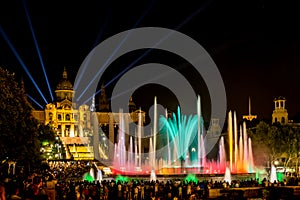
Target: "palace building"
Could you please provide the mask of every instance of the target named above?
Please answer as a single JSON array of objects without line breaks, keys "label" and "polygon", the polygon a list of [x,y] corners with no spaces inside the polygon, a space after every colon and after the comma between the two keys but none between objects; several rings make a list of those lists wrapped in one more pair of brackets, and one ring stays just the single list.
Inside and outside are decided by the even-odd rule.
[{"label": "palace building", "polygon": [[[142,123],[145,123],[145,112],[137,109],[131,97],[128,104],[129,108],[129,113],[114,113],[109,110],[109,102],[106,96],[104,85],[102,83],[99,100],[98,112],[95,105],[95,96],[93,99],[91,105],[82,105],[78,106],[72,102],[75,92],[72,84],[68,79],[66,67],[64,69],[61,80],[58,84],[55,91],[56,96],[55,101],[50,103],[45,106],[44,110],[34,110],[33,115],[40,123],[49,124],[53,127],[60,139],[66,151],[66,158],[68,159],[72,158],[75,160],[88,160],[99,159],[104,161],[108,161],[112,159],[113,151],[113,147],[117,139],[118,127],[120,115],[126,122],[137,123],[140,114],[142,117]],[[126,141],[129,140],[127,135]]]}]

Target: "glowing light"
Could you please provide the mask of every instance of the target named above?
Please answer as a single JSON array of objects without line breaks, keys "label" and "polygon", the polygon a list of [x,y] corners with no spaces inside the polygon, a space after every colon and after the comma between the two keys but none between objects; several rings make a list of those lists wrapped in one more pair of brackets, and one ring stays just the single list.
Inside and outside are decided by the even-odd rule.
[{"label": "glowing light", "polygon": [[121,175],[118,175],[116,178],[116,183],[120,182],[121,184],[125,183],[129,181],[129,178]]},{"label": "glowing light", "polygon": [[282,182],[284,178],[284,174],[281,172],[277,172],[277,180],[280,182]]},{"label": "glowing light", "polygon": [[45,78],[46,82],[51,98],[52,102],[54,100],[50,85],[48,79],[45,68],[44,64],[40,51],[38,44],[33,28],[32,23],[30,19],[29,13],[27,8],[25,0],[22,1],[25,11],[26,15],[29,25],[32,35],[34,42],[38,55],[43,71]]},{"label": "glowing light", "polygon": [[30,73],[28,69],[21,58],[16,50],[10,41],[8,37],[5,33],[1,26],[0,25],[0,30],[1,34],[4,38],[7,43],[14,54],[18,60],[20,64],[32,82],[41,96],[45,102],[47,105],[48,103],[45,97],[38,86]]},{"label": "glowing light", "polygon": [[94,181],[94,177],[93,179],[92,175],[89,175],[91,174],[87,172],[87,173],[84,174],[83,179],[84,180],[89,182],[93,182]]},{"label": "glowing light", "polygon": [[195,174],[188,174],[186,178],[184,180],[185,183],[192,183],[190,182],[198,183],[199,181]]}]

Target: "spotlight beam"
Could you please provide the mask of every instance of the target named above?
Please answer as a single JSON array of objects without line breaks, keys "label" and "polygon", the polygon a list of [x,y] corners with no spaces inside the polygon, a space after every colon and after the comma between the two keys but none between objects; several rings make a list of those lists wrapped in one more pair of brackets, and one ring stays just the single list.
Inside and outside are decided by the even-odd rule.
[{"label": "spotlight beam", "polygon": [[[104,30],[107,26],[109,20],[111,16],[111,10],[109,10],[108,13],[108,15],[106,15],[103,25],[102,25],[95,41],[92,48],[93,50],[98,43],[99,43],[100,39],[102,36],[104,32]],[[76,92],[79,82],[81,81],[83,74],[82,72],[81,75],[80,73],[77,79],[78,81],[75,82],[74,89]],[[83,67],[83,71],[85,71],[86,68],[89,63],[90,59],[88,58],[86,59],[88,59],[86,63]]]},{"label": "spotlight beam", "polygon": [[111,16],[112,12],[111,14],[111,9],[109,9],[108,12],[108,14],[107,14],[101,27],[100,28],[99,32],[93,45],[93,48],[96,47],[100,40],[104,32],[104,31],[106,28],[108,24],[109,19],[110,21]]},{"label": "spotlight beam", "polygon": [[[170,73],[162,73],[164,74],[160,74],[160,75],[147,80],[148,81],[144,81],[144,84],[154,81],[163,77],[165,77]],[[121,96],[133,90],[135,88],[132,88],[134,87],[130,88],[124,91],[123,92],[116,95],[108,99],[109,101],[119,97],[120,96]],[[94,95],[90,97],[82,103],[85,104],[88,102],[95,96],[101,92],[101,89],[99,89]],[[105,83],[104,88],[108,85],[106,84]]]},{"label": "spotlight beam", "polygon": [[10,41],[8,37],[0,25],[0,30],[1,34],[4,38],[6,42],[7,43],[14,54],[22,67],[34,85],[41,96],[45,102],[47,105],[48,103],[45,97],[41,91],[37,84],[30,73],[28,69],[21,58],[16,50]]},{"label": "spotlight beam", "polygon": [[52,102],[54,100],[50,85],[48,79],[48,78],[44,64],[41,53],[39,47],[34,31],[30,17],[26,4],[25,0],[22,1],[23,4],[29,26],[31,31],[35,46],[37,51],[41,66],[42,66],[43,71],[46,82],[51,98]]},{"label": "spotlight beam", "polygon": [[[104,32],[104,30],[107,26],[109,20],[111,16],[111,10],[108,11],[108,15],[106,15],[106,17],[102,26],[101,27],[101,28],[93,45],[92,49],[95,48],[98,43],[99,43],[100,39],[102,36]],[[77,80],[75,84],[77,85],[74,85],[74,90],[76,90],[81,79],[83,75],[82,72],[80,75],[79,73],[78,82]],[[84,72],[86,68],[89,63],[89,58],[88,60],[84,66],[83,70],[84,68]]]},{"label": "spotlight beam", "polygon": [[[155,82],[155,81],[164,77],[165,77],[170,74],[170,71],[168,72],[163,73],[158,76],[152,77],[154,78],[148,78],[150,79],[146,80],[142,83],[140,84],[144,84],[143,85],[148,83]],[[115,95],[108,99],[108,101],[110,101],[123,95],[133,90],[134,89],[136,88],[134,87],[132,87],[120,93]],[[98,90],[95,94],[97,95],[101,90],[102,89]]]},{"label": "spotlight beam", "polygon": [[[120,96],[121,96],[129,92],[133,89],[135,88],[130,88],[126,90],[121,93],[120,92],[117,96],[116,94],[115,96],[108,99],[109,101],[119,97]],[[83,104],[85,104],[91,100],[92,98],[100,93],[102,89],[99,89],[99,90],[95,92],[95,94],[90,97],[83,102]],[[161,74],[160,76],[150,79],[149,80],[144,82],[145,83],[147,83],[151,81],[155,81],[155,80],[160,78],[164,76],[166,76],[166,74]],[[106,85],[105,83],[104,88],[109,85],[107,83]]]},{"label": "spotlight beam", "polygon": [[175,30],[178,30],[187,23],[191,20],[196,16],[210,5],[212,5],[210,4],[214,1],[212,0],[208,0],[210,1],[205,2],[203,6],[199,8],[186,18],[177,26],[176,25]]},{"label": "spotlight beam", "polygon": [[[78,102],[84,94],[88,89],[90,86],[98,77],[103,70],[105,66],[109,63],[111,59],[116,53],[124,43],[126,40],[130,35],[132,31],[129,31],[126,36],[125,36],[117,47],[118,48],[115,48],[113,52],[105,62],[101,68],[98,71],[92,79],[87,86],[78,97],[77,100]],[[154,4],[155,0],[153,0],[142,15],[137,21],[134,25],[132,29],[136,28],[138,25],[146,15],[151,9]]]},{"label": "spotlight beam", "polygon": [[31,99],[29,100],[31,100],[42,109],[44,108],[40,105],[42,104],[40,104],[32,97],[28,94],[25,95]]},{"label": "spotlight beam", "polygon": [[[123,70],[113,78],[104,86],[105,88],[118,78],[121,76],[133,66],[144,57],[150,53],[153,49],[154,48],[173,34],[176,29],[176,31],[178,30],[187,23],[193,18],[206,8],[212,3],[212,0],[211,1],[205,2],[203,6],[195,11],[181,22],[180,24],[175,27],[174,31],[172,31],[161,39],[150,49],[149,49],[139,57],[130,64]],[[102,90],[100,89],[94,94],[96,95]],[[83,93],[85,92],[90,85],[91,84],[89,84]],[[92,98],[91,96],[89,99],[83,102],[86,102]],[[93,81],[97,78],[95,77],[91,80]],[[113,55],[115,54],[115,51],[114,50]],[[107,64],[106,62],[105,65]],[[83,94],[80,96],[81,97]],[[97,75],[99,75],[98,73]],[[80,99],[79,97],[78,99]]]}]

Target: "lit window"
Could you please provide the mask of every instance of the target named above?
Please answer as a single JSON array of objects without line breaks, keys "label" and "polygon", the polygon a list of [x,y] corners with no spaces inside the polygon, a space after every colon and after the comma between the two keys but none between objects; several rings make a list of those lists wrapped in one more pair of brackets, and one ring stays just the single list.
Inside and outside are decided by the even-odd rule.
[{"label": "lit window", "polygon": [[66,120],[69,121],[70,119],[70,115],[68,114],[66,114]]}]

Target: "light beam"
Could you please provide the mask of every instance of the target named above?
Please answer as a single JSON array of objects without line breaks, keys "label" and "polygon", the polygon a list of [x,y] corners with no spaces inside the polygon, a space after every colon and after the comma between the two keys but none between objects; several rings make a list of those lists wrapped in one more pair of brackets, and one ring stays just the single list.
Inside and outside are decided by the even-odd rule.
[{"label": "light beam", "polygon": [[[96,48],[95,47],[99,42],[101,37],[102,37],[104,30],[107,26],[109,20],[111,16],[111,12],[110,11],[112,10],[109,10],[109,14],[106,17],[102,26],[101,27],[96,39],[93,45],[92,49]],[[77,79],[78,81],[75,82],[74,89],[76,92],[79,82],[80,84],[81,78],[82,80],[83,73],[80,73]],[[85,71],[86,68],[89,63],[90,59],[90,57],[86,58],[88,59],[86,63],[85,63],[83,67],[83,71]]]},{"label": "light beam", "polygon": [[20,64],[23,68],[26,73],[34,85],[41,96],[45,102],[47,105],[48,103],[45,97],[38,86],[33,78],[30,73],[28,69],[21,58],[16,50],[10,41],[8,37],[0,25],[0,30],[1,34],[4,38],[7,43],[12,51],[16,57]]},{"label": "light beam", "polygon": [[26,4],[25,0],[22,1],[23,4],[29,26],[31,31],[34,42],[38,55],[40,62],[40,63],[42,67],[46,82],[51,98],[52,102],[54,100],[50,85],[48,79],[46,71],[42,57],[39,47],[34,31],[31,20],[29,14]]},{"label": "light beam", "polygon": [[[130,64],[123,70],[108,82],[107,83],[105,86],[105,87],[109,85],[121,76],[133,66],[139,61],[147,55],[157,46],[162,42],[168,38],[174,31],[179,29],[187,23],[194,17],[197,15],[207,7],[210,5],[211,1],[207,2],[202,6],[202,7],[198,9],[181,22],[176,28],[160,40],[150,49],[149,49],[145,52],[139,57]],[[87,87],[83,92],[84,93],[89,87],[94,80],[95,78],[96,80],[97,76],[95,76]],[[116,51],[114,51],[112,55],[114,55]],[[120,44],[117,48],[118,49],[120,48]],[[122,39],[122,45],[124,41]],[[127,38],[128,35],[123,39]],[[110,56],[109,59],[110,61],[110,58],[113,56]],[[106,61],[105,66],[107,63]],[[83,94],[80,96],[81,97]],[[78,100],[80,99],[79,97]],[[102,71],[101,69],[100,71]],[[98,73],[97,75],[99,75]]]},{"label": "light beam", "polygon": [[[103,70],[105,66],[109,63],[112,58],[121,47],[124,43],[126,40],[130,35],[132,31],[129,31],[127,35],[123,38],[119,45],[115,48],[113,52],[108,58],[100,69],[91,80],[87,86],[78,97],[76,100],[79,101],[84,94],[88,89],[93,82],[98,78],[100,74]],[[138,25],[150,10],[154,4],[155,0],[153,0],[146,10],[142,15],[137,21],[134,25],[132,29],[130,30],[132,30],[138,26]]]},{"label": "light beam", "polygon": [[40,104],[32,97],[28,94],[25,95],[31,99],[29,100],[31,100],[42,109],[44,108],[40,105],[42,104]]}]

